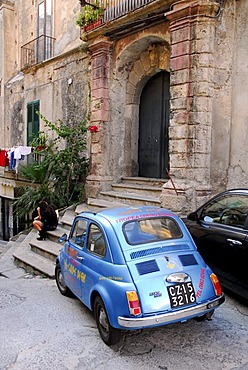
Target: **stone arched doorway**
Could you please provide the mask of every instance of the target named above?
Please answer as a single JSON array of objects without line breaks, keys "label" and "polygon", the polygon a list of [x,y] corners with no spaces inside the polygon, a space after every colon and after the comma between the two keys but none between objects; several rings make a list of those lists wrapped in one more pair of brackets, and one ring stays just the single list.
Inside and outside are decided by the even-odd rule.
[{"label": "stone arched doorway", "polygon": [[159,178],[166,178],[169,165],[168,142],[169,109],[170,89],[170,74],[166,71],[161,71],[148,80],[141,94],[139,114],[139,130],[138,153],[138,160],[139,170],[138,174],[140,177]]},{"label": "stone arched doorway", "polygon": [[114,68],[110,69],[111,52],[110,43],[101,42],[101,51],[108,63],[109,70],[102,67],[101,84],[99,80],[99,66],[103,57],[100,53],[98,44],[91,46],[92,58],[91,123],[97,123],[97,131],[91,135],[91,172],[87,179],[86,193],[96,197],[100,190],[109,190],[113,183],[119,183],[123,177],[137,177],[139,172],[138,157],[139,125],[139,110],[141,93],[148,80],[158,73],[170,70],[170,40],[169,33],[165,32],[165,38],[150,35],[134,41],[125,48],[119,49],[116,45],[111,64]]}]

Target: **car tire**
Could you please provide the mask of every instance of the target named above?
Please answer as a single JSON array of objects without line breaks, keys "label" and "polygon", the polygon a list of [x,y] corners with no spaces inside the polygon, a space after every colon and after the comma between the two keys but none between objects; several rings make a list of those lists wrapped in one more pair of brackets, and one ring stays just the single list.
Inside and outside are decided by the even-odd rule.
[{"label": "car tire", "polygon": [[109,321],[108,315],[104,304],[100,296],[95,297],[94,306],[94,315],[99,333],[102,339],[106,345],[113,345],[119,342],[121,338],[121,330],[112,327]]},{"label": "car tire", "polygon": [[63,275],[61,269],[60,264],[56,264],[55,271],[55,278],[57,286],[61,294],[68,297],[72,297],[73,295],[73,294],[69,288],[66,285],[64,281]]}]

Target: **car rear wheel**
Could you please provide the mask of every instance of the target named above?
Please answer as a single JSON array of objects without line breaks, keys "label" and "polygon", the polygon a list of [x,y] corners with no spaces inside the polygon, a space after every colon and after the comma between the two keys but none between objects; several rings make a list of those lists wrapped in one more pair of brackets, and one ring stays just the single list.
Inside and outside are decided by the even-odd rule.
[{"label": "car rear wheel", "polygon": [[61,269],[60,264],[56,264],[55,273],[55,278],[57,286],[61,294],[65,296],[70,297],[73,295],[71,291],[66,285],[64,281],[64,280]]},{"label": "car rear wheel", "polygon": [[119,342],[121,338],[121,330],[113,328],[110,323],[108,317],[106,309],[102,300],[99,296],[97,296],[94,302],[94,315],[100,335],[105,344],[110,345],[111,345],[115,344]]}]

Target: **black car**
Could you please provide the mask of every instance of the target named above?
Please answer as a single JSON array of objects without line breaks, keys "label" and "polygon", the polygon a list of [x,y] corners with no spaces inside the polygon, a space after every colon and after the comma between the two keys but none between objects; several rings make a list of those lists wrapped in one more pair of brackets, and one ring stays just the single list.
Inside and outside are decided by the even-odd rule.
[{"label": "black car", "polygon": [[215,196],[194,212],[190,213],[184,221],[192,236],[202,257],[218,276],[222,285],[247,300],[248,298],[248,202],[248,189],[232,189],[223,192]]}]

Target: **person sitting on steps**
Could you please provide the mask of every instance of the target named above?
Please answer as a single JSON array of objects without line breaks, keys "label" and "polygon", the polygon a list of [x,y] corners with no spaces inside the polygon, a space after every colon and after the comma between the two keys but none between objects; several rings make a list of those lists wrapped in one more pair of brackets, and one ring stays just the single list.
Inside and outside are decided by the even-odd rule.
[{"label": "person sitting on steps", "polygon": [[37,213],[38,215],[34,218],[33,225],[35,229],[39,232],[39,236],[36,240],[45,240],[46,238],[46,233],[47,231],[51,231],[56,229],[58,224],[58,218],[56,213],[54,209],[47,201],[43,200],[42,200],[37,208]]}]

